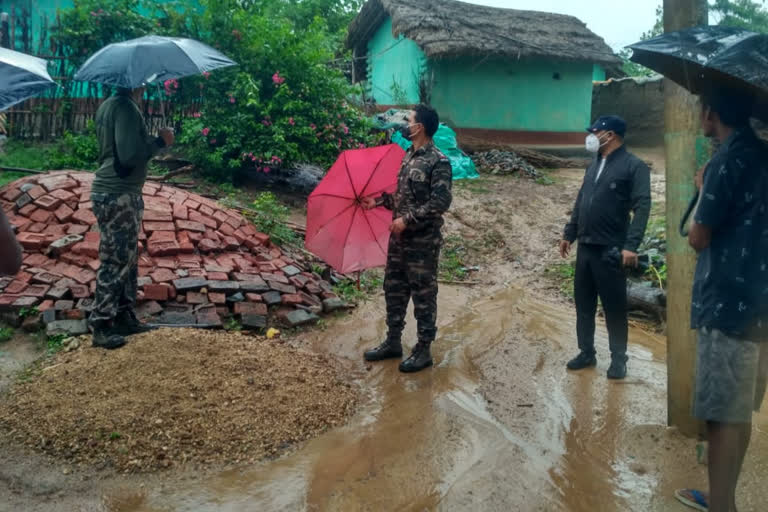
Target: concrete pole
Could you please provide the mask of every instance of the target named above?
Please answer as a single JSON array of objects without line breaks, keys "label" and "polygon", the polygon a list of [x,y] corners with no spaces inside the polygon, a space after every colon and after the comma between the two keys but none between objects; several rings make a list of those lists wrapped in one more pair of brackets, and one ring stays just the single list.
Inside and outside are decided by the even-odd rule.
[{"label": "concrete pole", "polygon": [[[696,337],[690,326],[691,289],[696,259],[686,240],[678,232],[678,224],[695,191],[693,179],[696,172],[709,158],[709,142],[701,135],[700,106],[697,98],[669,80],[664,80],[665,98],[666,199],[667,273],[668,405],[668,425],[677,427],[684,435],[694,437],[701,431],[701,425],[691,414],[696,352]],[[707,0],[664,0],[664,31],[669,32],[709,23]]]}]

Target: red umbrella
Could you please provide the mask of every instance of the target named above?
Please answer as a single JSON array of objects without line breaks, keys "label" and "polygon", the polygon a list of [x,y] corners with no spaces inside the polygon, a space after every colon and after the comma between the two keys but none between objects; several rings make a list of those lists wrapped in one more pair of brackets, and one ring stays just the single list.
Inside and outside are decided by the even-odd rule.
[{"label": "red umbrella", "polygon": [[395,191],[399,169],[405,153],[397,144],[365,149],[344,151],[317,187],[309,197],[307,219],[306,248],[343,274],[385,265],[392,212],[381,207],[365,211],[359,201],[365,197],[378,197],[384,192],[391,193]]}]

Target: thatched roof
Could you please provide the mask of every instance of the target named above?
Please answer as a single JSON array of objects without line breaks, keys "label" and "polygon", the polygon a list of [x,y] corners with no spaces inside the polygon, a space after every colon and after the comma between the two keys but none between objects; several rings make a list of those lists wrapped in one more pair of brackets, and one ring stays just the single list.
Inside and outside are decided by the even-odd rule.
[{"label": "thatched roof", "polygon": [[[473,55],[481,56],[494,55],[513,58],[548,57],[564,60],[595,62],[610,68],[621,63],[604,40],[589,30],[583,22],[572,16],[541,12],[489,7],[451,0],[368,0],[350,25],[346,43],[349,49],[355,49],[358,57],[366,56],[368,42],[388,16],[392,18],[394,35],[401,34],[417,43],[428,57],[437,58]],[[365,59],[358,59],[356,71],[359,78],[365,76]]]}]

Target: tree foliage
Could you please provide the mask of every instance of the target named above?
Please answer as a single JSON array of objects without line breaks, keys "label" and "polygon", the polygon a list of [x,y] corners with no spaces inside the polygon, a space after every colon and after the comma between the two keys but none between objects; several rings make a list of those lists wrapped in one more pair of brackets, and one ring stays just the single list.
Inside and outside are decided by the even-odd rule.
[{"label": "tree foliage", "polygon": [[62,13],[62,27],[56,35],[74,64],[78,64],[106,44],[151,34],[193,37],[215,47],[237,62],[237,66],[162,84],[162,97],[174,106],[174,118],[181,130],[179,138],[196,164],[208,174],[221,179],[249,170],[267,172],[299,162],[312,162],[329,166],[341,150],[372,143],[369,124],[351,102],[361,94],[347,80],[339,63],[349,59],[341,44],[347,26],[360,4],[360,0],[200,0],[199,8],[188,8],[176,3],[157,3],[150,0],[76,0],[74,8]]},{"label": "tree foliage", "polygon": [[738,27],[757,32],[768,33],[768,10],[766,10],[764,1],[757,2],[752,0],[714,0],[710,6],[710,10],[719,25]]},{"label": "tree foliage", "polygon": [[[712,19],[719,25],[743,28],[755,32],[768,33],[768,9],[766,9],[764,0],[759,1],[751,0],[711,0],[709,7]],[[629,76],[640,77],[653,75],[652,71],[629,60],[632,54],[631,50],[623,49],[618,53],[623,62],[622,70]],[[641,40],[647,40],[660,35],[664,32],[663,17],[663,4],[656,7],[656,20],[653,27],[649,31],[642,33]]]}]

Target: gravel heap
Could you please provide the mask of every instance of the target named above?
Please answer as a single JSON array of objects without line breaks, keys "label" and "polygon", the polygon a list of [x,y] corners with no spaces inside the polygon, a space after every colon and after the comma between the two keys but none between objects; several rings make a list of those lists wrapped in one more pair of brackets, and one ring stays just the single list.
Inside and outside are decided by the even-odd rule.
[{"label": "gravel heap", "polygon": [[359,394],[332,357],[306,353],[275,342],[239,333],[184,329],[165,329],[131,338],[131,342],[119,351],[107,351],[89,348],[56,355],[51,365],[29,380],[17,382],[0,401],[0,443],[13,443],[79,465],[92,465],[124,472],[149,472],[172,467],[199,467],[248,463],[275,456],[294,445],[344,423],[354,411]]}]

